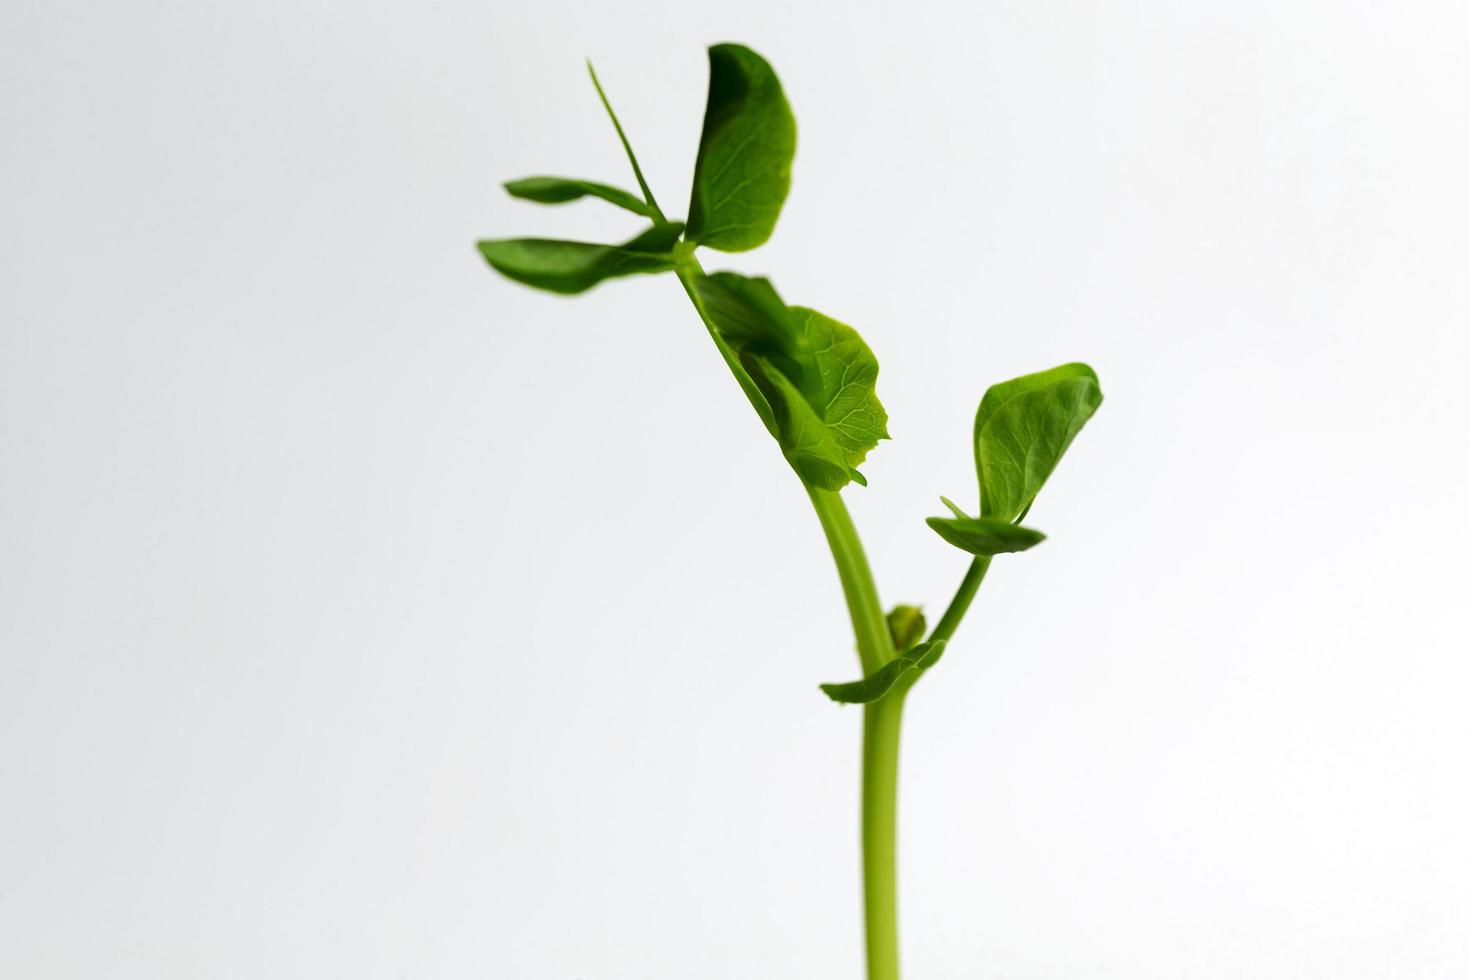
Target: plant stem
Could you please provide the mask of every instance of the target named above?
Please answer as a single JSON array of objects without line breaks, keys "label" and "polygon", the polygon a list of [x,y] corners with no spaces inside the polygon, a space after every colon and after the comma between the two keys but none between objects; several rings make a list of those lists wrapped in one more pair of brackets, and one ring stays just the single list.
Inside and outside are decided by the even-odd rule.
[{"label": "plant stem", "polygon": [[862,792],[862,839],[868,980],[900,980],[898,932],[896,847],[898,768],[902,717],[906,698],[906,691],[894,691],[888,696],[864,707],[864,726]]},{"label": "plant stem", "polygon": [[808,493],[825,532],[847,603],[864,672],[870,674],[894,658],[896,653],[877,592],[875,583],[858,534],[839,493],[808,487]]},{"label": "plant stem", "polygon": [[[862,843],[868,980],[899,980],[896,849],[898,765],[905,691],[896,691],[864,708],[862,783]],[[838,493],[808,488],[808,492],[826,533],[847,602],[864,671],[872,673],[896,655],[868,562],[850,515]]]},{"label": "plant stem", "polygon": [[[917,675],[895,686],[888,695],[865,707],[862,793],[864,885],[869,980],[900,980],[896,897],[896,808],[901,725],[907,694]],[[947,641],[954,633],[982,583],[992,559],[979,556],[972,561],[947,609],[928,639]]]},{"label": "plant stem", "polygon": [[[862,843],[868,980],[900,980],[898,943],[896,845],[897,787],[900,738],[905,691],[893,691],[886,697],[864,708],[862,791]],[[863,672],[869,674],[895,658],[896,653],[869,564],[857,532],[840,494],[807,486],[808,494],[822,525],[835,562],[851,620]],[[678,257],[677,274],[693,305],[728,362],[734,356],[722,342],[695,289],[695,279],[702,271],[691,250]],[[747,392],[758,411],[757,393]]]},{"label": "plant stem", "polygon": [[930,635],[929,640],[948,640],[953,634],[969,607],[986,573],[992,559],[987,556],[974,558],[949,605]]}]

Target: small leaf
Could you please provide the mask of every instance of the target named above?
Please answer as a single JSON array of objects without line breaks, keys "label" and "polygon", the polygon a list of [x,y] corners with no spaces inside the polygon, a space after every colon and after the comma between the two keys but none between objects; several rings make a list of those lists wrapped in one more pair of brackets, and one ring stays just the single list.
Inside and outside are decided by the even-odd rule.
[{"label": "small leaf", "polygon": [[768,281],[725,272],[698,278],[694,284],[700,307],[720,339],[738,356],[742,369],[756,385],[773,414],[774,433],[790,463],[808,485],[836,491],[850,481],[866,483],[856,468],[880,439],[888,438],[886,413],[874,393],[879,364],[853,329],[811,309],[786,306]]},{"label": "small leaf", "polygon": [[641,273],[654,273],[670,270],[674,263],[669,251],[681,232],[680,224],[654,225],[638,237],[621,246],[543,239],[512,239],[483,241],[477,246],[491,266],[513,280],[552,292],[570,294],[583,292],[607,279]]},{"label": "small leaf", "polygon": [[905,652],[922,638],[926,630],[926,620],[921,608],[910,605],[896,605],[886,616],[890,634],[896,651]]},{"label": "small leaf", "polygon": [[964,551],[977,556],[988,556],[1025,551],[1045,540],[1045,535],[1040,532],[1003,521],[986,518],[954,518],[932,517],[927,519],[927,524],[947,542]]},{"label": "small leaf", "polygon": [[769,64],[751,49],[735,44],[720,44],[709,48],[710,84],[688,218],[689,240],[722,251],[744,251],[757,247],[770,237],[788,191],[796,138],[795,121],[779,81]]},{"label": "small leaf", "polygon": [[1085,364],[1073,363],[992,386],[982,399],[975,419],[974,440],[983,516],[1005,522],[1013,521],[1030,505],[1075,436],[1103,400],[1096,374]]},{"label": "small leaf", "polygon": [[508,193],[515,197],[544,204],[557,204],[572,201],[590,196],[600,198],[617,206],[649,218],[658,217],[649,206],[630,192],[608,185],[584,180],[547,176],[534,176],[506,182],[503,186]]},{"label": "small leaf", "polygon": [[863,704],[876,702],[886,695],[906,676],[912,675],[914,680],[939,660],[943,652],[946,640],[937,640],[920,644],[886,664],[862,680],[845,683],[820,685],[821,689],[832,700],[840,703]]}]

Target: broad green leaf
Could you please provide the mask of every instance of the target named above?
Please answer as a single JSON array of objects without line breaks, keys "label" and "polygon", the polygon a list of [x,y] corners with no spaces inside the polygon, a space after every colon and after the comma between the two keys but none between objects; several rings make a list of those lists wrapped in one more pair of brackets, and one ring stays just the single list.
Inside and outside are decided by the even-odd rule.
[{"label": "broad green leaf", "polygon": [[741,368],[758,387],[773,415],[774,433],[790,463],[809,485],[835,491],[853,480],[866,483],[856,468],[878,441],[887,437],[886,414],[876,396],[877,361],[855,330],[811,309],[786,306],[767,280],[747,278],[731,272],[698,277],[694,287],[701,309],[724,344],[739,357]]},{"label": "broad green leaf", "polygon": [[921,608],[910,605],[898,605],[888,612],[886,617],[894,647],[899,652],[905,652],[922,638],[926,630],[926,620]]},{"label": "broad green leaf", "polygon": [[1004,522],[1015,521],[1030,505],[1075,436],[1103,400],[1096,374],[1085,364],[1073,363],[992,386],[981,401],[976,417],[974,435],[976,461],[979,478],[982,516]]},{"label": "broad green leaf", "polygon": [[855,466],[864,461],[867,453],[881,440],[889,438],[886,412],[874,393],[879,364],[872,352],[854,329],[811,309],[792,307],[800,333],[814,362],[817,374],[814,384],[805,384],[805,390],[847,454],[849,464]]},{"label": "broad green leaf", "polygon": [[671,224],[654,226],[622,246],[543,239],[512,239],[483,241],[477,246],[491,266],[508,277],[522,283],[556,293],[571,294],[583,292],[607,279],[641,273],[656,273],[674,268],[669,250],[680,235],[681,225]]},{"label": "broad green leaf", "polygon": [[688,218],[688,240],[722,251],[745,251],[761,245],[771,236],[788,191],[796,138],[795,121],[779,81],[769,64],[751,49],[735,44],[720,44],[709,48],[710,84]]},{"label": "broad green leaf", "polygon": [[927,519],[927,524],[947,542],[964,551],[979,556],[992,556],[998,554],[1025,551],[1045,540],[1045,535],[1040,532],[1003,521],[986,518],[958,517],[954,518],[932,517]]},{"label": "broad green leaf", "polygon": [[865,704],[878,701],[892,690],[905,677],[912,675],[913,679],[934,665],[941,658],[946,640],[937,640],[919,644],[859,681],[837,684],[821,684],[821,689],[832,700],[841,703]]},{"label": "broad green leaf", "polygon": [[534,176],[506,182],[503,186],[508,193],[515,197],[544,204],[556,204],[572,201],[586,197],[596,197],[645,217],[656,218],[655,214],[649,206],[630,192],[608,185],[584,180],[547,176]]}]

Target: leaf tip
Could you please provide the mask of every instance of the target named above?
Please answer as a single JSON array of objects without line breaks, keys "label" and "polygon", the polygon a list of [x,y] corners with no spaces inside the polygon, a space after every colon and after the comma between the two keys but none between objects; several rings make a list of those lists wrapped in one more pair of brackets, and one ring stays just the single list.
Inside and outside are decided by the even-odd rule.
[{"label": "leaf tip", "polygon": [[951,511],[956,518],[965,519],[969,516],[950,499],[941,495],[939,499],[944,506]]}]

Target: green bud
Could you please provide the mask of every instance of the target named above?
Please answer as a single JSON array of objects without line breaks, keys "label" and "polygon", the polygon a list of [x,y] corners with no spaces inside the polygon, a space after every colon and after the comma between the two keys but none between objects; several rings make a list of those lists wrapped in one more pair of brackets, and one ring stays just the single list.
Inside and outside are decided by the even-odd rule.
[{"label": "green bud", "polygon": [[908,605],[897,605],[887,615],[887,621],[895,649],[900,653],[905,652],[922,638],[926,631],[926,623],[924,615],[920,607]]}]

